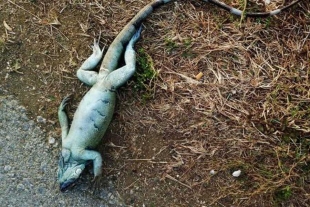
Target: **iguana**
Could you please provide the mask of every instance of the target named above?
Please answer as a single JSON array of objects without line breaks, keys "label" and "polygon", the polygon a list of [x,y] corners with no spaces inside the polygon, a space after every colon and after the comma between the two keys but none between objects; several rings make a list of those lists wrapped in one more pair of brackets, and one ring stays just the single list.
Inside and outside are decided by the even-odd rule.
[{"label": "iguana", "polygon": [[[135,72],[136,54],[135,56],[134,46],[141,34],[141,23],[153,10],[162,5],[172,1],[173,0],[156,0],[144,7],[123,29],[114,40],[107,51],[100,67],[99,72],[93,71],[102,58],[104,49],[100,49],[99,44],[96,40],[94,42],[92,55],[84,62],[77,72],[77,76],[82,82],[91,87],[81,101],[74,115],[70,130],[68,118],[65,112],[65,108],[69,99],[68,97],[64,98],[59,107],[58,112],[59,120],[62,132],[62,148],[59,162],[58,177],[61,191],[64,191],[77,180],[84,169],[88,161],[92,161],[94,176],[96,177],[101,174],[102,169],[102,158],[99,152],[93,150],[100,142],[113,116],[116,97],[115,90],[128,81]],[[245,13],[246,16],[264,17],[269,15],[273,15],[287,9],[300,1],[298,0],[289,5],[271,12],[265,13]],[[215,0],[202,0],[214,4],[237,15],[242,15],[241,11],[233,8]],[[125,66],[117,69],[119,60],[124,51]]]}]

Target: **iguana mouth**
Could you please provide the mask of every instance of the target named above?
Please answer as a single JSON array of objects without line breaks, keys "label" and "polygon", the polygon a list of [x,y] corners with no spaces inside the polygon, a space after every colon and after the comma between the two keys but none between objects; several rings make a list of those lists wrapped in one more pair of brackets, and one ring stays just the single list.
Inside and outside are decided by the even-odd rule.
[{"label": "iguana mouth", "polygon": [[72,179],[65,182],[61,183],[60,184],[60,188],[61,192],[65,192],[66,191],[70,188],[74,186],[75,184],[76,179]]}]

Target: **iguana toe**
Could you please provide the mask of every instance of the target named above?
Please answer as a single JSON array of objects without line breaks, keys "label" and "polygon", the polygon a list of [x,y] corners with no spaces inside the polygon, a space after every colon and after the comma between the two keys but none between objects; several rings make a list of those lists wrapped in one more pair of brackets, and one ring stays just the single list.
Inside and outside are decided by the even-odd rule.
[{"label": "iguana toe", "polygon": [[64,110],[67,105],[69,100],[70,100],[70,96],[72,95],[67,95],[62,101],[59,108],[62,110]]}]

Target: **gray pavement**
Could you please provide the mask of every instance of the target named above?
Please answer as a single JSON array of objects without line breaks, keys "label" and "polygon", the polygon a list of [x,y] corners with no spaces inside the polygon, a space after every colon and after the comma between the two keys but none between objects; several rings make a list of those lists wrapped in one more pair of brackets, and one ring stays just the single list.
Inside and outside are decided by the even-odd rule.
[{"label": "gray pavement", "polygon": [[56,152],[60,151],[59,147],[51,146],[48,142],[48,138],[44,132],[39,128],[34,120],[28,119],[25,108],[19,105],[17,101],[11,96],[2,96],[0,98],[0,206],[82,206],[123,206],[120,198],[113,185],[113,181],[107,177],[100,181],[100,185],[95,188],[93,184],[90,180],[90,175],[86,175],[74,189],[64,193],[59,192],[59,187],[56,181],[56,176],[58,157]]}]

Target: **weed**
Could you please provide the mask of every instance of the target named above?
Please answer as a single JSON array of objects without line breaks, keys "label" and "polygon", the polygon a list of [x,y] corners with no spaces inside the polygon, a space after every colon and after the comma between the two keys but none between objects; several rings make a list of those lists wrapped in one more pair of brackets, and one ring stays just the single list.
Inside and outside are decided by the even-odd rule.
[{"label": "weed", "polygon": [[301,170],[306,174],[308,174],[310,171],[310,162],[307,162],[301,165]]},{"label": "weed", "polygon": [[134,89],[137,91],[142,91],[146,92],[143,95],[143,99],[149,99],[152,97],[151,90],[149,86],[153,79],[157,76],[157,72],[154,70],[153,61],[151,57],[146,53],[144,49],[140,49],[138,50],[137,59],[137,70],[134,76]]},{"label": "weed", "polygon": [[192,44],[192,39],[189,38],[184,40],[184,46],[187,48],[185,49],[189,49],[189,48]]},{"label": "weed", "polygon": [[195,54],[191,51],[187,50],[182,53],[182,57],[189,58],[194,58],[195,56]]},{"label": "weed", "polygon": [[3,52],[5,48],[5,39],[1,37],[0,38],[0,52]]},{"label": "weed", "polygon": [[269,17],[265,18],[257,18],[256,21],[258,24],[261,24],[265,26],[265,28],[270,28],[272,25],[272,19]]},{"label": "weed", "polygon": [[244,7],[246,3],[245,0],[238,0],[238,3],[239,7],[243,8]]},{"label": "weed", "polygon": [[292,191],[290,187],[291,186],[286,186],[282,188],[281,188],[276,191],[275,192],[275,200],[278,202],[280,202],[288,200],[292,195]]},{"label": "weed", "polygon": [[270,17],[266,18],[265,17],[264,22],[265,28],[269,28],[271,26],[272,22]]},{"label": "weed", "polygon": [[172,41],[174,40],[168,39],[166,37],[165,42],[165,43],[169,53],[173,50],[177,48],[177,46],[176,42]]},{"label": "weed", "polygon": [[192,39],[188,38],[189,39],[185,39],[182,47],[186,47],[185,48],[184,52],[182,52],[182,57],[189,58],[194,58],[196,56],[192,50],[191,48],[192,44]]}]

